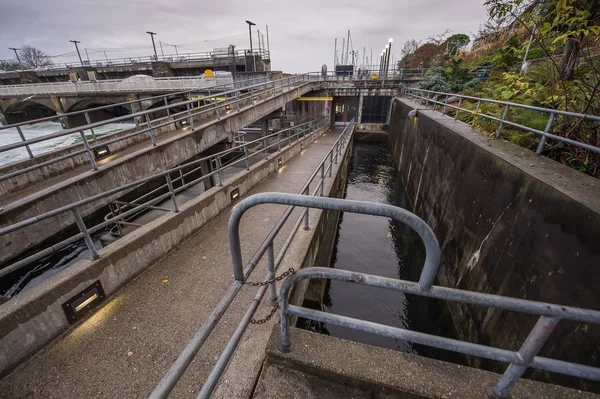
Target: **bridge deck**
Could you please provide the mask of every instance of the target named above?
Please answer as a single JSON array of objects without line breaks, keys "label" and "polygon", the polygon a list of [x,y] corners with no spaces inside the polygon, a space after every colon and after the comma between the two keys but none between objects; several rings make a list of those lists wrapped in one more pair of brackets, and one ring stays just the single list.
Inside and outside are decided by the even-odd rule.
[{"label": "bridge deck", "polygon": [[[0,397],[15,398],[147,397],[206,318],[233,280],[227,233],[230,209],[213,220],[173,252],[161,260],[107,301],[103,308],[79,325],[70,330],[0,382]],[[256,292],[255,287],[244,287],[173,392],[171,397],[192,397],[197,393]],[[213,397],[249,397],[260,370],[271,328],[277,321],[277,317],[262,326],[251,325]],[[341,132],[341,128],[333,128],[253,190],[250,194],[271,191],[297,193],[331,147]],[[252,208],[243,218],[240,230],[244,260],[248,260],[277,221],[286,207],[269,205]],[[281,247],[300,211],[296,210],[275,241],[276,252]],[[261,264],[251,277],[252,282],[262,280],[266,272],[266,264]],[[261,317],[271,309],[269,303],[262,303],[256,314]]]}]

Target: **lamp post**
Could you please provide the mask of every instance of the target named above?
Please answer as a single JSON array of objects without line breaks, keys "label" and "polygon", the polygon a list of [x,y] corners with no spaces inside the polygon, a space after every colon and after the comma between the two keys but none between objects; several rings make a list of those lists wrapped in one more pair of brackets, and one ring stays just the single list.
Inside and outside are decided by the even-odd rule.
[{"label": "lamp post", "polygon": [[157,34],[157,33],[150,31],[146,31],[146,33],[150,35],[152,40],[153,47],[155,55],[155,61],[158,61],[157,51],[156,48],[154,38],[153,36]]},{"label": "lamp post", "polygon": [[76,48],[77,53],[82,67],[84,66],[79,49],[77,44],[82,42],[75,40],[70,40],[70,42],[74,43],[74,44]]},{"label": "lamp post", "polygon": [[389,44],[386,44],[385,48],[384,57],[384,72],[387,79],[388,69],[389,51]]},{"label": "lamp post", "polygon": [[252,26],[256,25],[256,24],[248,20],[244,21],[247,23],[249,28],[250,48],[250,52],[252,56],[253,62],[253,71],[256,72],[256,67],[255,58],[253,52],[252,34],[251,29]]},{"label": "lamp post", "polygon": [[388,42],[388,49],[387,64],[386,73],[387,75],[387,70],[389,70],[389,65],[391,57],[391,51],[393,40],[393,38],[390,38]]},{"label": "lamp post", "polygon": [[9,50],[13,50],[20,66],[21,70],[23,70],[24,69],[22,63],[18,54],[17,51],[21,49],[17,48],[9,48]]},{"label": "lamp post", "polygon": [[380,79],[382,74],[383,60],[383,51],[380,55],[379,73],[379,77]]}]

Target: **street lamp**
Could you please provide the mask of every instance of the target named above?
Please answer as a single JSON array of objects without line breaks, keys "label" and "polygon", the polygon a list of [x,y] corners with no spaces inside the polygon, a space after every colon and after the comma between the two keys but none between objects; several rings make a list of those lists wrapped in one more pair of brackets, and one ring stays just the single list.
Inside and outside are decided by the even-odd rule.
[{"label": "street lamp", "polygon": [[252,34],[251,29],[252,26],[256,25],[256,24],[248,20],[244,21],[247,23],[249,28],[250,48],[250,52],[252,55],[253,63],[253,67],[254,67],[253,71],[256,72],[256,65],[255,58],[253,52]]},{"label": "street lamp", "polygon": [[158,61],[157,51],[156,48],[154,38],[153,36],[157,34],[157,33],[150,31],[146,31],[146,33],[150,35],[152,40],[153,47],[155,55],[155,60]]},{"label": "street lamp", "polygon": [[391,56],[391,51],[393,40],[393,38],[390,38],[386,47],[388,47],[387,67],[386,70],[389,70],[389,64]]},{"label": "street lamp", "polygon": [[20,66],[22,71],[24,69],[18,54],[17,51],[21,49],[17,48],[9,48],[9,50],[13,50]]},{"label": "street lamp", "polygon": [[79,59],[82,67],[84,67],[84,66],[79,49],[78,48],[77,44],[82,42],[75,40],[70,40],[70,42],[74,43],[76,48]]}]

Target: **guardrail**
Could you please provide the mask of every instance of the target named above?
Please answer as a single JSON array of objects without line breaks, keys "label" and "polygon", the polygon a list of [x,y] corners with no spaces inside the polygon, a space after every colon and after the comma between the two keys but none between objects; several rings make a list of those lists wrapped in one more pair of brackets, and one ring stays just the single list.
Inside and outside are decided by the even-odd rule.
[{"label": "guardrail", "polygon": [[74,95],[87,94],[118,93],[143,92],[177,91],[203,89],[213,88],[217,86],[221,86],[230,89],[234,89],[234,82],[232,77],[218,77],[207,79],[198,76],[192,77],[171,77],[157,78],[143,75],[146,77],[132,77],[124,79],[99,80],[91,81],[61,82],[32,84],[10,85],[0,85],[0,96],[43,95],[50,94],[54,95],[61,94],[70,94]]},{"label": "guardrail", "polygon": [[[248,204],[257,196],[253,196],[239,203],[235,208],[230,218],[228,230],[235,276],[235,280],[201,327],[195,334],[150,396],[153,399],[163,398],[167,397],[196,355],[255,268],[267,252],[268,264],[267,280],[272,281],[269,287],[269,300],[273,302],[277,300],[276,287],[273,283],[276,272],[301,225],[306,229],[311,228],[308,224],[308,208],[304,209],[295,224],[276,258],[274,251],[274,240],[294,210],[296,206],[289,206],[277,222],[274,227],[244,268],[243,265],[239,234],[239,224],[242,216]],[[216,385],[267,290],[269,286],[263,285],[258,291],[255,297],[199,393],[197,398],[208,398],[214,389]],[[333,165],[338,163],[338,157],[342,155],[346,145],[353,135],[355,124],[353,119],[345,128],[340,136],[299,192],[303,198],[308,198],[312,195],[322,195],[326,177],[332,177]],[[317,185],[311,193],[311,186],[317,178]]]},{"label": "guardrail", "polygon": [[81,62],[77,61],[66,63],[59,63],[44,67],[29,69],[10,71],[0,71],[0,73],[6,73],[30,71],[49,71],[73,68],[88,67],[103,67],[133,65],[142,63],[161,62],[179,62],[224,60],[235,58],[242,58],[248,55],[260,56],[263,59],[270,59],[270,51],[263,49],[253,49],[251,54],[249,49],[235,50],[235,54],[232,54],[227,51],[217,52],[203,52],[181,53],[162,55],[156,57],[151,55],[149,56],[136,57],[108,58],[96,60],[85,60]]},{"label": "guardrail", "polygon": [[[535,154],[541,154],[547,139],[555,140],[591,151],[600,153],[600,147],[574,140],[551,133],[553,124],[559,116],[591,121],[600,122],[600,116],[589,115],[508,102],[449,93],[439,92],[414,88],[402,87],[401,92],[408,97],[419,100],[426,108],[432,105],[433,110],[438,110],[437,107],[440,106],[440,111],[445,114],[449,108],[455,110],[454,118],[458,120],[460,111],[462,111],[500,123],[496,132],[496,137],[499,137],[505,126],[511,126],[525,131],[534,133],[541,136],[539,144]],[[510,121],[510,108],[517,109],[523,109],[535,111],[547,114],[548,118],[545,129],[543,131],[525,125]],[[502,115],[499,117],[481,112],[482,105],[487,103],[497,105],[503,107]],[[468,101],[475,105],[474,109],[470,109],[463,107]],[[453,104],[457,101],[457,105]]]},{"label": "guardrail", "polygon": [[[79,229],[79,233],[10,265],[0,269],[0,278],[18,270],[29,264],[45,257],[70,244],[83,239],[93,259],[100,257],[93,243],[90,235],[118,222],[149,209],[178,212],[178,206],[175,200],[175,195],[192,186],[215,176],[218,185],[222,187],[224,170],[243,163],[247,171],[250,165],[250,158],[256,155],[262,155],[263,159],[267,158],[270,150],[276,147],[278,151],[298,140],[311,134],[326,125],[327,121],[323,118],[307,122],[260,138],[241,145],[149,176],[107,191],[39,215],[0,229],[0,236],[2,236],[64,213],[71,212]],[[130,204],[130,209],[112,215],[104,221],[90,228],[86,226],[79,212],[78,208],[137,187],[160,178],[165,178],[167,192],[150,198],[141,197],[142,203],[134,202]],[[215,165],[215,170],[192,180],[185,181],[184,178],[193,172],[183,170],[198,166],[205,161]],[[224,165],[221,160],[228,155],[241,151],[245,152],[243,157],[232,161]],[[173,203],[173,210],[166,208],[157,207],[156,204],[170,198]],[[258,144],[262,145],[260,153],[250,154],[249,147]],[[162,187],[148,193],[152,196],[157,193]],[[178,177],[172,178],[172,173]]]},{"label": "guardrail", "polygon": [[[215,112],[217,120],[221,119],[220,114],[233,106],[238,112],[242,106],[254,104],[257,99],[265,99],[279,92],[283,93],[286,87],[295,87],[303,81],[301,76],[295,75],[290,77],[249,86],[234,90],[204,96],[201,100],[210,103],[199,107],[194,107],[199,99],[188,100],[169,104],[168,99],[174,94],[152,97],[156,99],[163,99],[166,105],[98,122],[90,122],[89,112],[130,104],[138,103],[144,99],[65,114],[55,117],[43,118],[37,122],[41,121],[56,120],[57,118],[84,114],[88,124],[74,128],[67,129],[32,139],[26,139],[20,126],[33,123],[34,121],[0,127],[0,133],[5,129],[16,127],[21,138],[20,142],[0,146],[0,153],[20,148],[26,148],[30,158],[35,158],[29,146],[33,144],[76,133],[80,135],[83,144],[83,148],[53,159],[0,176],[0,182],[78,155],[86,154],[93,170],[97,170],[96,159],[94,151],[105,147],[110,144],[144,134],[149,134],[151,141],[151,146],[156,146],[155,129],[173,124],[185,124],[195,131],[193,117],[208,112]],[[105,140],[120,133],[118,132],[102,136],[102,142],[98,143],[98,139],[94,132],[94,128],[113,123],[121,122],[138,118],[145,120],[146,128],[113,139]],[[158,120],[159,124],[153,124],[150,119],[150,114],[165,110],[167,117]],[[183,108],[188,109],[183,112],[171,113],[173,108]],[[92,139],[88,141],[85,132],[90,131]],[[220,101],[216,98],[226,98]]]}]

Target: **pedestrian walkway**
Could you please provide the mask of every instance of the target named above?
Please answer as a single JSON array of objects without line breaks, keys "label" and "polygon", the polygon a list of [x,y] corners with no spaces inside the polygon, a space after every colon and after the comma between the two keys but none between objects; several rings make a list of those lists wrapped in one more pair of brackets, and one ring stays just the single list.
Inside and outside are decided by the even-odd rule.
[{"label": "pedestrian walkway", "polygon": [[[10,375],[0,381],[0,398],[145,398],[150,394],[234,280],[227,231],[231,207],[214,219],[174,251],[158,262],[108,300],[102,309],[52,343]],[[257,291],[256,287],[245,286],[238,295],[169,397],[195,397]],[[264,350],[273,325],[278,321],[276,317],[266,324],[250,326],[213,396],[227,398],[248,397],[252,391],[264,358]],[[342,132],[342,126],[328,131],[255,188],[248,195],[264,192],[298,193]],[[246,261],[254,253],[285,210],[284,206],[262,205],[250,209],[242,219],[240,230],[243,255]],[[301,211],[296,209],[275,241],[276,254],[290,232]],[[262,280],[266,274],[266,265],[261,263],[251,276],[252,281]],[[266,315],[272,306],[264,302],[257,311],[257,318]]]}]

